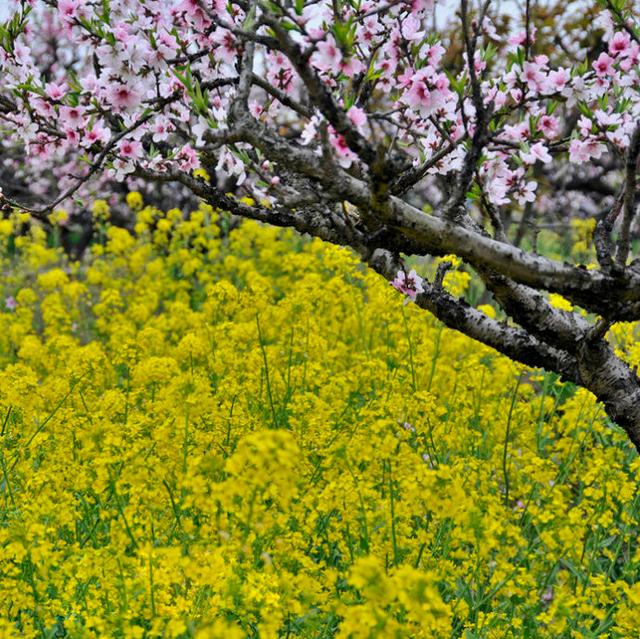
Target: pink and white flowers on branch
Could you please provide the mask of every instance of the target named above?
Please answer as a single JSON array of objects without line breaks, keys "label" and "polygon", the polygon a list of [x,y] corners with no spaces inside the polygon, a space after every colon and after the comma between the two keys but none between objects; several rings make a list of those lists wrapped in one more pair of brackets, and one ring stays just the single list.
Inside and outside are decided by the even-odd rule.
[{"label": "pink and white flowers on branch", "polygon": [[[112,0],[108,3],[73,0],[13,0],[15,14],[1,31],[0,65],[3,81],[0,91],[0,121],[3,148],[22,146],[27,164],[51,202],[85,195],[100,175],[121,181],[138,174],[188,175],[203,162],[219,183],[236,184],[258,201],[283,202],[293,187],[284,160],[232,126],[239,101],[250,105],[250,119],[348,172],[363,174],[379,154],[397,170],[396,181],[424,197],[431,205],[444,197],[438,178],[459,170],[475,133],[479,104],[492,117],[476,174],[477,184],[493,207],[518,206],[530,201],[540,179],[544,183],[555,157],[579,164],[599,159],[605,151],[623,154],[640,111],[637,71],[640,45],[603,10],[600,21],[606,50],[591,62],[557,64],[535,50],[535,30],[497,33],[498,16],[484,11],[470,70],[464,54],[461,66],[447,58],[446,36],[431,29],[434,0],[271,2],[207,0]],[[472,93],[470,78],[478,77],[481,103]],[[571,119],[576,108],[582,112],[580,120]],[[42,184],[43,176],[50,176],[49,189]]]},{"label": "pink and white flowers on branch", "polygon": [[406,295],[405,302],[406,303],[410,300],[414,302],[416,301],[417,295],[425,292],[423,285],[424,280],[412,268],[408,273],[404,270],[399,270],[396,276],[391,283],[394,288],[405,295]]}]

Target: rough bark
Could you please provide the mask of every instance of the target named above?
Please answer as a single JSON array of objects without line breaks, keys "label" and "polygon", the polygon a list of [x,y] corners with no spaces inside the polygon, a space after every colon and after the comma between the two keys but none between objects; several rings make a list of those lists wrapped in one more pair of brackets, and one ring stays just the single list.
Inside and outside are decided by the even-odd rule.
[{"label": "rough bark", "polygon": [[587,342],[579,347],[578,367],[582,385],[589,390],[603,403],[607,413],[611,419],[624,429],[635,446],[640,453],[640,379],[635,372],[625,362],[615,355],[611,346],[602,339],[591,343]]}]

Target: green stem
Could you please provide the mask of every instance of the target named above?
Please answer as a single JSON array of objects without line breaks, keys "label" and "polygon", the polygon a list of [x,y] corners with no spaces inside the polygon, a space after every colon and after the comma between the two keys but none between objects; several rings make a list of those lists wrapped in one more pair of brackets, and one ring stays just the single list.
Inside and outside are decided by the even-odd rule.
[{"label": "green stem", "polygon": [[403,305],[402,310],[403,318],[405,330],[409,348],[409,358],[412,380],[412,385],[413,393],[417,391],[416,375],[413,357],[413,348],[412,343],[411,336],[404,306]]},{"label": "green stem", "polygon": [[508,507],[510,486],[507,460],[508,456],[508,445],[510,434],[510,429],[513,412],[517,398],[517,394],[522,378],[522,371],[519,375],[512,393],[511,402],[508,416],[503,449],[502,465],[504,477],[505,491],[505,505]]},{"label": "green stem", "polygon": [[268,364],[267,356],[259,319],[259,315],[256,315],[256,320],[260,347],[262,354],[265,372],[267,392],[268,397],[272,414],[273,423],[273,427],[277,429],[278,427],[278,421],[272,394]]}]

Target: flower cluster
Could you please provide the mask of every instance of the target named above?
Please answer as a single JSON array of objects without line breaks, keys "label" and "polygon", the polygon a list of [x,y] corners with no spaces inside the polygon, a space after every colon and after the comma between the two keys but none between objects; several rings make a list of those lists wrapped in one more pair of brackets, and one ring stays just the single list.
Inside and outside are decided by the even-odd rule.
[{"label": "flower cluster", "polygon": [[[591,395],[533,371],[523,371],[509,360],[426,317],[377,276],[363,270],[348,251],[251,222],[229,232],[225,216],[204,205],[187,215],[176,209],[161,213],[131,193],[127,199],[135,214],[135,233],[109,225],[109,207],[103,199],[94,207],[103,228],[82,262],[67,260],[39,227],[18,213],[1,223],[4,310],[0,314],[0,637],[277,638],[472,637],[632,637],[636,633],[640,588],[638,460],[623,434],[611,427]],[[615,325],[613,337],[632,363],[640,363],[636,326]],[[420,291],[420,277],[402,271],[397,282],[407,296]],[[470,281],[452,270],[442,285],[466,288]],[[576,228],[577,251],[588,251],[588,229]]]}]

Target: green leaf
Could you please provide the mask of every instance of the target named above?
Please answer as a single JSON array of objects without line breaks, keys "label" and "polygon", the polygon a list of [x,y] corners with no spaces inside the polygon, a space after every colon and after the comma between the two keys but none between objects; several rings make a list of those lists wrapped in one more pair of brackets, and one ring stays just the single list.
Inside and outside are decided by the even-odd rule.
[{"label": "green leaf", "polygon": [[497,53],[497,48],[492,44],[488,44],[484,49],[482,53],[482,59],[487,63],[493,60]]},{"label": "green leaf", "polygon": [[580,100],[577,104],[578,108],[582,114],[589,118],[593,117],[592,116],[592,113],[590,109],[587,104],[581,101]]},{"label": "green leaf", "polygon": [[192,97],[194,105],[200,113],[205,114],[208,112],[208,94],[206,90],[203,93],[199,82],[195,81],[194,86],[194,95],[190,97]]},{"label": "green leaf", "polygon": [[516,60],[517,64],[521,67],[525,66],[524,65],[525,59],[524,49],[522,47],[518,47],[515,52]]},{"label": "green leaf", "polygon": [[349,51],[352,49],[355,41],[356,30],[355,25],[351,18],[348,22],[335,22],[332,27],[332,31],[336,41],[342,49]]}]

